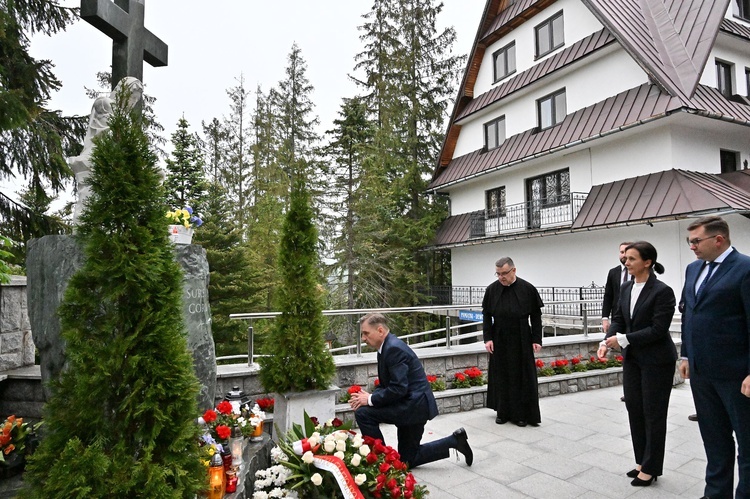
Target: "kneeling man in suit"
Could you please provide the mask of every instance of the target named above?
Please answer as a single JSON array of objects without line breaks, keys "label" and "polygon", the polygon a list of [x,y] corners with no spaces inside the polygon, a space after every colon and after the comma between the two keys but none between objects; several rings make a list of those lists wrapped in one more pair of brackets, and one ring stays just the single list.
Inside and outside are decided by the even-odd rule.
[{"label": "kneeling man in suit", "polygon": [[467,465],[471,466],[474,457],[464,428],[454,431],[452,435],[435,441],[420,445],[426,422],[438,414],[437,404],[421,363],[412,349],[400,339],[390,334],[385,316],[376,313],[366,315],[360,319],[361,340],[377,351],[379,385],[372,394],[362,391],[352,395],[350,405],[355,411],[356,420],[362,434],[383,441],[384,439],[379,427],[380,423],[393,424],[397,427],[398,449],[402,461],[407,462],[411,468],[448,457],[451,447],[464,455]]}]

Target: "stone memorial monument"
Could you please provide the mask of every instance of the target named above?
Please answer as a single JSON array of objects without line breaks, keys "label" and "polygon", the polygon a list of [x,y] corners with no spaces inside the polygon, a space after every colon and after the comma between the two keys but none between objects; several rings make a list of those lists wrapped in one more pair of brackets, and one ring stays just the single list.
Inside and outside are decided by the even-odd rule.
[{"label": "stone memorial monument", "polygon": [[[91,167],[90,158],[94,137],[107,129],[114,99],[121,87],[127,86],[131,97],[130,106],[138,108],[142,95],[143,60],[154,66],[165,66],[167,62],[167,45],[144,28],[144,0],[81,0],[81,16],[113,39],[112,82],[118,84],[108,96],[98,98],[93,105],[83,151],[78,157],[68,158],[79,185],[74,223],[78,222],[88,191],[85,181]],[[42,380],[47,391],[46,382],[57,377],[65,367],[65,346],[61,336],[60,322],[57,311],[71,277],[84,263],[83,251],[74,236],[47,236],[29,241],[27,251],[29,319],[35,344],[40,354]],[[216,382],[216,367],[214,345],[210,327],[210,312],[207,289],[209,274],[205,251],[199,245],[185,245],[175,247],[175,258],[184,270],[183,288],[184,292],[183,320],[187,329],[187,341],[193,355],[196,374],[202,386],[199,398],[200,409],[213,407]]]}]

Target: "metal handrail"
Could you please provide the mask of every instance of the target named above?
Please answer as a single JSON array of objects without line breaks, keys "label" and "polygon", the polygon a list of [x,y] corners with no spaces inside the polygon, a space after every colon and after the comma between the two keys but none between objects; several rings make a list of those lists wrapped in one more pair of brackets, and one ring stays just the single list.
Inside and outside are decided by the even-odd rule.
[{"label": "metal handrail", "polygon": [[[429,306],[409,307],[323,310],[323,316],[360,315],[370,313],[397,313],[446,311],[462,309],[481,309],[481,304],[465,304],[461,305]],[[451,317],[446,315],[446,327],[398,336],[402,339],[407,340],[414,337],[437,333],[444,330],[445,338],[430,340],[410,345],[414,348],[443,344],[448,348],[456,341],[465,338],[478,336],[482,331],[455,336],[453,332],[463,328],[475,326],[482,323],[476,322],[451,326]],[[244,313],[230,314],[230,320],[247,320],[251,321],[248,331],[248,355],[235,355],[216,357],[217,361],[246,358],[249,366],[253,366],[256,358],[261,356],[254,353],[254,333],[252,323],[254,319],[274,318],[279,316],[282,312],[261,312],[257,313]],[[575,304],[581,305],[583,334],[588,337],[588,316],[586,303],[600,303],[601,299],[591,299],[589,300],[549,301],[544,305]],[[362,342],[357,342],[356,344],[333,348],[330,352],[350,351],[355,348],[358,358],[362,353]]]}]

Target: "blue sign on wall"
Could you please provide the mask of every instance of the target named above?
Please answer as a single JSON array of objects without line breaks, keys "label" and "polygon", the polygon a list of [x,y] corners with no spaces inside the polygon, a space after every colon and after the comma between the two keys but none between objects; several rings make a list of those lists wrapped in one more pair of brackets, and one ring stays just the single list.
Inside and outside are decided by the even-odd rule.
[{"label": "blue sign on wall", "polygon": [[481,311],[459,310],[459,319],[466,321],[478,322],[483,320],[483,315]]}]

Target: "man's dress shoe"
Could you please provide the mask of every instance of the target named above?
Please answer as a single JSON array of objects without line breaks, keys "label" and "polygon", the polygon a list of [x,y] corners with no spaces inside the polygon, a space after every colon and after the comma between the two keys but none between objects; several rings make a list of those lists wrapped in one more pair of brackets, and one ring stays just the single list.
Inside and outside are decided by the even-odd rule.
[{"label": "man's dress shoe", "polygon": [[473,452],[468,442],[468,436],[465,429],[463,427],[453,432],[453,435],[456,439],[456,450],[464,455],[467,466],[471,466],[473,462]]},{"label": "man's dress shoe", "polygon": [[496,421],[495,419],[496,424],[504,424],[508,422],[508,419],[507,419],[500,417],[496,417]]},{"label": "man's dress shoe", "polygon": [[520,420],[515,423],[515,424],[520,427],[523,427],[527,426],[527,422],[522,420]]}]

